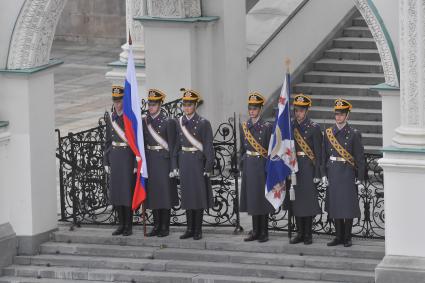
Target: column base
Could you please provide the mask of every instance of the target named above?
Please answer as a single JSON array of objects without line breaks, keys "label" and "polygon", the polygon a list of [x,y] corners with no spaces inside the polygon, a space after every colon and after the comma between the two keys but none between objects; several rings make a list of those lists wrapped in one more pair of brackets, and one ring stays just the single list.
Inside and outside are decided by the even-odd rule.
[{"label": "column base", "polygon": [[409,128],[401,126],[395,130],[396,135],[395,136],[392,141],[393,141],[393,145],[400,148],[405,148],[424,149],[425,147],[425,130],[422,128]]},{"label": "column base", "polygon": [[425,275],[425,257],[420,257],[402,256],[386,255],[383,259],[379,264],[375,270],[375,282],[378,283],[412,283],[423,282]]},{"label": "column base", "polygon": [[[124,85],[124,80],[125,82],[127,64],[121,61],[118,61],[107,64],[113,69],[105,74],[105,78],[111,81],[112,85]],[[142,98],[147,95],[146,80],[146,75],[145,64],[136,64],[136,76],[138,84],[139,94]]]}]

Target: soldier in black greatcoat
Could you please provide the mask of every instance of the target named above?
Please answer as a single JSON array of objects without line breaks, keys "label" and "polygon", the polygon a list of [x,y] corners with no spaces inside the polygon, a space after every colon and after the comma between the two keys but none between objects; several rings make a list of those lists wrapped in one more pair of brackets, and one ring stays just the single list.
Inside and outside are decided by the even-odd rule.
[{"label": "soldier in black greatcoat", "polygon": [[313,102],[309,97],[302,94],[297,94],[294,98],[293,102],[295,118],[292,125],[294,135],[298,167],[298,172],[296,173],[297,183],[294,187],[295,191],[295,199],[292,205],[298,231],[297,236],[290,241],[291,245],[302,242],[307,245],[312,243],[312,227],[313,219],[316,215],[322,213],[318,201],[318,196],[317,185],[320,181],[321,175],[320,170],[321,166],[322,144],[322,133],[319,125],[308,118],[307,113]]},{"label": "soldier in black greatcoat", "polygon": [[175,160],[178,162],[173,166],[175,175],[179,175],[181,188],[181,207],[186,210],[187,226],[186,232],[180,236],[180,239],[192,238],[199,241],[202,237],[202,232],[203,210],[213,207],[213,198],[210,177],[213,170],[214,162],[213,134],[210,122],[196,113],[196,108],[200,99],[199,93],[193,90],[187,89],[180,89],[183,93],[182,101],[183,105],[184,115],[178,119],[176,146],[174,152]]},{"label": "soldier in black greatcoat", "polygon": [[154,228],[146,235],[149,237],[153,236],[164,237],[169,235],[170,216],[171,208],[178,204],[177,184],[172,171],[172,167],[176,162],[173,153],[176,140],[176,127],[175,120],[168,117],[161,111],[161,107],[166,95],[161,91],[157,89],[150,89],[148,92],[148,112],[146,116],[143,120],[143,126],[146,155],[146,159],[149,176],[146,182],[147,197],[146,200],[146,208],[152,209]]},{"label": "soldier in black greatcoat", "polygon": [[249,95],[248,102],[248,110],[250,118],[248,121],[242,123],[240,127],[240,156],[242,172],[242,181],[240,203],[240,212],[246,212],[252,216],[252,230],[248,236],[244,241],[252,241],[257,240],[260,242],[264,242],[268,241],[268,215],[275,211],[273,207],[265,196],[266,172],[266,164],[269,144],[272,133],[272,124],[266,121],[261,118],[261,112],[265,99],[259,92],[254,92]]},{"label": "soldier in black greatcoat", "polygon": [[341,99],[336,99],[334,109],[336,122],[334,126],[326,129],[324,136],[322,170],[324,174],[323,183],[328,186],[327,191],[326,209],[330,217],[334,220],[336,232],[336,237],[327,246],[333,246],[342,244],[346,247],[352,246],[351,234],[352,230],[353,218],[360,218],[360,212],[358,194],[358,185],[364,181],[365,171],[364,148],[361,135],[359,131],[348,124],[348,117],[352,106],[347,100]]},{"label": "soldier in black greatcoat", "polygon": [[138,168],[135,156],[133,152],[128,145],[124,130],[123,109],[122,101],[124,94],[124,88],[120,86],[112,86],[112,97],[114,106],[112,113],[106,115],[106,139],[104,155],[105,172],[110,173],[110,200],[118,215],[118,219],[119,225],[112,235],[121,235],[128,236],[132,234],[132,220],[133,216],[131,207],[136,177],[134,168]]}]

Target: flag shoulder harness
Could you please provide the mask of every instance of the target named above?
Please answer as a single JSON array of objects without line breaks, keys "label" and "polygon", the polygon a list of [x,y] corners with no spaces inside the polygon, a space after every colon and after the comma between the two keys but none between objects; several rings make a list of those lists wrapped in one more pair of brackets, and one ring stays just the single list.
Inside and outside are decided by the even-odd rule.
[{"label": "flag shoulder harness", "polygon": [[182,132],[186,138],[192,145],[192,146],[196,148],[200,151],[203,152],[203,147],[202,143],[193,136],[187,129],[183,124],[182,119],[184,117],[180,117],[179,119],[179,123],[182,130]]},{"label": "flag shoulder harness", "polygon": [[326,134],[329,141],[333,147],[351,166],[356,167],[355,164],[355,162],[353,156],[342,146],[340,144],[336,138],[333,133],[332,128],[327,128],[326,130]]},{"label": "flag shoulder harness", "polygon": [[159,133],[157,133],[151,125],[147,123],[147,119],[145,116],[145,120],[147,127],[149,133],[158,144],[168,151],[169,151],[169,147],[167,141],[163,138],[162,137]]},{"label": "flag shoulder harness", "polygon": [[268,151],[260,144],[258,142],[251,133],[248,128],[246,122],[242,122],[242,127],[244,134],[245,137],[251,146],[259,153],[264,157],[266,158],[268,154]]},{"label": "flag shoulder harness", "polygon": [[306,141],[305,141],[300,132],[296,127],[294,130],[294,136],[295,140],[297,143],[301,148],[303,152],[307,155],[309,159],[313,162],[315,161],[315,157],[314,153],[311,148]]},{"label": "flag shoulder harness", "polygon": [[117,134],[121,139],[123,142],[128,143],[128,141],[125,135],[125,133],[123,129],[114,121],[112,117],[112,113],[109,113],[109,116],[111,124],[113,128]]}]

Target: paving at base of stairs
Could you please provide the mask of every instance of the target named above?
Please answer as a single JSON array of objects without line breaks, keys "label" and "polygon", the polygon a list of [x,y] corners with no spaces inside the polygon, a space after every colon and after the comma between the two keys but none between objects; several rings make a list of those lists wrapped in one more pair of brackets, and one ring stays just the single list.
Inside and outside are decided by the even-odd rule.
[{"label": "paving at base of stairs", "polygon": [[143,229],[139,226],[135,227],[133,235],[128,237],[118,236],[112,237],[111,233],[115,227],[109,226],[85,226],[71,231],[67,225],[61,225],[58,231],[54,232],[50,241],[41,245],[39,255],[29,256],[15,256],[13,265],[3,269],[3,277],[0,277],[0,283],[49,282],[196,282],[271,282],[298,282],[374,282],[374,269],[384,255],[384,241],[355,239],[352,247],[346,249],[342,246],[330,247],[325,246],[330,236],[315,235],[313,245],[300,244],[292,245],[288,243],[287,233],[282,232],[271,232],[269,241],[265,243],[251,242],[243,242],[246,233],[232,235],[233,228],[223,228],[205,227],[203,240],[196,241],[191,239],[183,240],[178,239],[185,227],[172,227],[170,236],[163,238],[147,238],[143,236]]}]

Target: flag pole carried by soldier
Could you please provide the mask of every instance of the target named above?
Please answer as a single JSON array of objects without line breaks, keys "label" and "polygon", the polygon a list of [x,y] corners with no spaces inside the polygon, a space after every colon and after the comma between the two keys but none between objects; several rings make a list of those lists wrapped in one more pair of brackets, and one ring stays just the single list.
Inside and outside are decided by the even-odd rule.
[{"label": "flag pole carried by soldier", "polygon": [[312,104],[311,98],[303,94],[296,94],[293,103],[294,109],[294,114],[295,118],[292,123],[292,127],[294,135],[296,152],[298,164],[297,183],[295,186],[295,199],[292,203],[292,211],[296,221],[297,231],[297,236],[290,241],[291,244],[296,244],[302,242],[307,245],[312,244],[312,229],[313,219],[316,215],[322,213],[318,201],[318,196],[317,185],[320,181],[321,174],[320,171],[321,167],[322,133],[319,125],[308,118],[308,111]]},{"label": "flag pole carried by soldier", "polygon": [[352,106],[347,100],[341,99],[337,99],[334,104],[335,120],[335,126],[327,128],[324,134],[322,172],[324,173],[323,180],[323,184],[327,187],[326,204],[326,210],[335,223],[336,237],[326,245],[331,246],[342,244],[346,247],[350,247],[352,244],[351,236],[353,219],[360,217],[360,210],[358,196],[358,185],[364,181],[365,170],[364,149],[360,132],[347,123]]},{"label": "flag pole carried by soldier", "polygon": [[265,197],[266,173],[266,164],[267,160],[269,143],[272,132],[272,124],[262,119],[261,113],[265,100],[263,96],[257,92],[251,92],[248,98],[248,110],[250,118],[245,122],[240,125],[240,157],[242,172],[242,179],[240,205],[240,211],[248,213],[252,218],[252,230],[244,241],[252,241],[257,240],[260,242],[264,242],[268,241],[268,215],[276,210],[274,208]]},{"label": "flag pole carried by soldier", "polygon": [[176,144],[174,152],[174,157],[177,162],[173,167],[173,175],[180,177],[181,197],[181,207],[186,210],[187,228],[184,234],[180,236],[180,239],[192,238],[199,241],[202,237],[202,228],[203,214],[204,210],[213,207],[213,202],[212,189],[210,180],[210,176],[213,170],[214,162],[213,134],[210,122],[196,113],[196,109],[200,100],[200,94],[193,90],[182,88],[182,100],[184,115],[178,119]]},{"label": "flag pole carried by soldier", "polygon": [[152,210],[153,218],[153,229],[146,236],[151,237],[153,236],[164,237],[169,235],[170,216],[171,208],[178,204],[177,184],[172,171],[173,166],[176,162],[173,154],[176,138],[176,127],[175,120],[167,117],[161,110],[161,106],[166,96],[163,92],[157,89],[150,89],[148,92],[148,112],[146,116],[143,120],[144,137],[146,153],[146,157],[149,175],[146,184],[147,189],[146,208]]},{"label": "flag pole carried by soldier", "polygon": [[104,157],[105,171],[110,174],[110,201],[118,215],[118,227],[111,235],[119,235],[128,236],[132,234],[132,219],[133,215],[131,207],[132,203],[134,187],[136,181],[135,168],[137,168],[135,155],[128,145],[127,139],[125,135],[123,113],[123,104],[124,88],[121,86],[113,86],[112,91],[113,109],[111,113],[107,113],[106,118],[106,139]]}]

